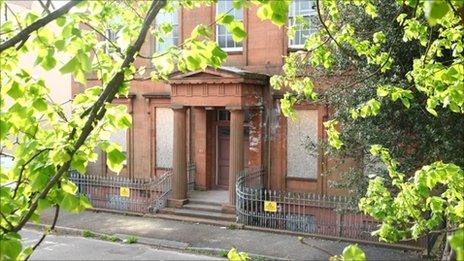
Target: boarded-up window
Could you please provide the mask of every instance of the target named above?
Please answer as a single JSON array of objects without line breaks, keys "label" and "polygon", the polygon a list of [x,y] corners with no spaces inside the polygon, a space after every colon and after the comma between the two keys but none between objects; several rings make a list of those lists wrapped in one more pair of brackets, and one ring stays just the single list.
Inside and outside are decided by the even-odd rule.
[{"label": "boarded-up window", "polygon": [[313,179],[317,179],[317,157],[312,149],[317,142],[318,126],[318,114],[317,110],[296,110],[297,121],[288,120],[287,129],[287,176],[291,177]]},{"label": "boarded-up window", "polygon": [[172,109],[168,108],[156,108],[156,116],[155,114],[156,121],[155,125],[156,131],[156,167],[161,168],[172,168],[173,150],[173,113]]}]

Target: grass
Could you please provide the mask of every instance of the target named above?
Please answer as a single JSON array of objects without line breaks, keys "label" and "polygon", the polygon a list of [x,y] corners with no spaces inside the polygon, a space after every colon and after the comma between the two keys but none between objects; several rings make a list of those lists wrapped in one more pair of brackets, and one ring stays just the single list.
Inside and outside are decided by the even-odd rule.
[{"label": "grass", "polygon": [[96,235],[92,232],[88,230],[84,230],[82,233],[82,236],[86,238],[93,237]]},{"label": "grass", "polygon": [[126,240],[125,239],[125,243],[132,244],[137,243],[138,240],[137,239],[135,236],[128,236]]},{"label": "grass", "polygon": [[104,234],[100,236],[101,241],[102,240],[109,241],[113,242],[120,241],[120,237],[119,239],[118,237],[113,235],[108,235]]},{"label": "grass", "polygon": [[235,224],[231,224],[227,227],[229,230],[233,230],[237,229],[237,226]]},{"label": "grass", "polygon": [[228,251],[226,250],[221,250],[219,253],[220,256],[223,257],[227,257],[228,255]]},{"label": "grass", "polygon": [[[98,238],[101,240],[114,242],[121,241],[121,239],[114,235],[109,235],[103,234],[98,236],[98,235],[93,232],[89,230],[83,230],[82,232],[82,236],[86,238]],[[136,237],[135,239],[135,243],[137,241]],[[133,238],[132,240],[134,240]]]}]

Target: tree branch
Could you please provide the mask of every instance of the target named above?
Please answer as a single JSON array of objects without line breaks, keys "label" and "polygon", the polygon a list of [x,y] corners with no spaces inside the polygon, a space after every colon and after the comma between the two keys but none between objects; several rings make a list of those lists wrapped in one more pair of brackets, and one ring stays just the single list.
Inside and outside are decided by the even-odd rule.
[{"label": "tree branch", "polygon": [[81,2],[83,0],[72,0],[60,8],[48,15],[36,21],[22,30],[17,34],[8,40],[0,44],[0,53],[9,48],[16,45],[18,43],[27,39],[33,31],[35,31],[43,27],[52,21],[56,19],[64,14],[68,13],[70,9]]},{"label": "tree branch", "polygon": [[42,192],[33,200],[28,212],[24,215],[19,223],[14,228],[11,232],[17,232],[26,224],[37,208],[39,199],[45,198],[53,186],[59,182],[62,177],[68,170],[71,164],[71,161],[74,155],[84,143],[92,131],[95,127],[95,123],[102,118],[106,114],[105,103],[111,103],[118,91],[119,87],[124,82],[124,69],[128,68],[134,61],[136,53],[140,50],[151,25],[159,11],[165,4],[167,0],[153,0],[142,26],[141,30],[137,39],[127,53],[127,55],[122,64],[119,71],[112,78],[103,92],[95,103],[85,124],[79,137],[72,147],[68,152],[71,159],[67,161],[61,166],[53,177],[48,183]]},{"label": "tree branch", "polygon": [[55,211],[54,218],[50,227],[45,231],[44,232],[39,240],[32,248],[33,251],[23,260],[27,261],[28,260],[33,252],[43,241],[50,231],[52,231],[55,227],[59,214],[59,209],[60,211],[59,205],[55,205]]},{"label": "tree branch", "polygon": [[316,8],[319,20],[330,39],[332,39],[334,42],[340,49],[343,52],[347,55],[353,58],[357,59],[357,57],[355,56],[347,50],[334,38],[329,29],[323,20],[320,8],[320,0],[316,0]]},{"label": "tree branch", "polygon": [[14,227],[12,224],[7,218],[4,214],[5,213],[0,212],[0,214],[5,221],[11,229],[12,228]]},{"label": "tree branch", "polygon": [[50,11],[48,6],[41,1],[43,0],[38,0],[38,1],[46,13],[49,14],[52,12]]},{"label": "tree branch", "polygon": [[10,11],[10,12],[14,17],[17,23],[19,28],[22,30],[22,27],[20,22],[17,16],[13,10],[11,9],[7,3],[5,3],[5,5],[6,9]]},{"label": "tree branch", "polygon": [[52,149],[48,148],[40,150],[35,154],[27,161],[21,166],[21,168],[18,179],[16,186],[14,190],[12,198],[15,198],[20,185],[22,182],[22,176],[25,169],[28,164],[42,153],[45,151],[50,150]]}]

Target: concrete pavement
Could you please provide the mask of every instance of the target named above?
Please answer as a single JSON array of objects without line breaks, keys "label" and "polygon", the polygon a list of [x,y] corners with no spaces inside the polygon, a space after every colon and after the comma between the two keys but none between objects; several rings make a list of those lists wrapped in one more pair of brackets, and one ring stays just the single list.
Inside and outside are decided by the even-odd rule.
[{"label": "concrete pavement", "polygon": [[[82,237],[49,235],[36,250],[29,260],[221,260],[220,258],[208,256],[183,253],[172,251],[156,249],[143,245],[135,244],[127,244],[110,242]],[[25,245],[31,245],[35,244],[42,234],[36,231],[26,229],[21,231],[22,238]]]},{"label": "concrete pavement", "polygon": [[[61,213],[57,226],[78,229],[85,229],[106,234],[127,234],[154,240],[156,245],[167,247],[180,248],[201,250],[206,249],[221,249],[228,250],[233,247],[252,254],[284,259],[301,260],[327,260],[329,255],[318,248],[323,249],[334,255],[340,254],[349,242],[327,240],[316,238],[305,238],[306,243],[315,247],[301,244],[296,236],[239,229],[228,229],[224,227],[147,217],[128,216],[108,213],[98,213],[90,211],[86,211],[78,214]],[[359,244],[366,253],[368,260],[419,260],[417,253],[371,245]],[[42,213],[42,223],[49,224],[54,214],[50,211]]]}]

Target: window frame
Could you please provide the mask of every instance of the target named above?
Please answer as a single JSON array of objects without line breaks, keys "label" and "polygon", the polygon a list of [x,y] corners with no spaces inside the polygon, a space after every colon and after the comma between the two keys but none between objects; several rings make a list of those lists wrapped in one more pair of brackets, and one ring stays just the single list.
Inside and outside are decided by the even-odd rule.
[{"label": "window frame", "polygon": [[[180,29],[181,25],[180,16],[181,12],[181,8],[179,7],[173,12],[166,12],[162,10],[160,10],[160,14],[165,15],[169,14],[171,16],[171,24],[173,25],[173,29],[171,32],[171,36],[167,37],[165,35],[164,39],[173,39],[177,38],[177,44],[176,42],[175,44],[173,40],[173,44],[174,45],[168,46],[164,49],[160,50],[159,47],[159,43],[160,43],[154,36],[154,43],[152,48],[154,48],[154,52],[163,52],[173,46],[177,46],[180,42],[181,40]],[[177,22],[175,25],[177,28],[177,37],[174,36],[174,25],[172,21],[176,21]],[[155,29],[159,23],[160,24],[157,18],[159,18],[158,15],[155,19],[154,24]],[[173,19],[172,15],[176,15],[176,19]],[[165,45],[166,41],[162,43]]]},{"label": "window frame", "polygon": [[[294,0],[291,4],[289,9],[288,20],[287,25],[288,27],[293,26],[295,18],[295,17],[300,16],[304,18],[311,18],[311,16],[317,16],[317,11],[314,9],[310,8],[308,13],[306,14],[301,14],[303,13],[299,7],[301,2],[306,1],[311,5],[311,4],[315,5],[316,4],[316,0]],[[305,38],[303,44],[295,44],[291,42],[295,40],[296,34],[295,36],[291,38],[287,35],[288,41],[287,40],[288,49],[300,49],[304,48],[304,43],[311,35],[315,33],[316,32],[313,32],[306,36],[306,40]],[[312,23],[309,28],[307,30],[311,31],[318,27]],[[296,31],[303,31],[303,29],[298,30],[298,26]],[[298,9],[296,8],[297,3],[298,5]],[[302,36],[301,37],[302,40],[304,37]],[[293,21],[293,23],[290,22]]]},{"label": "window frame", "polygon": [[[243,41],[241,42],[236,42],[232,40],[234,43],[234,45],[238,44],[242,45],[238,47],[224,47],[220,46],[219,41],[219,26],[223,26],[226,31],[225,35],[224,36],[226,37],[225,42],[227,46],[227,43],[228,35],[232,36],[227,30],[224,25],[220,25],[216,23],[215,30],[215,37],[216,42],[221,49],[227,52],[239,52],[243,51]],[[226,3],[231,0],[218,0],[218,1],[215,5],[215,12],[216,16],[220,14],[219,10],[219,3]],[[242,16],[241,20],[243,23],[244,19],[244,10],[243,8],[237,9],[233,8],[233,13],[234,19],[237,19],[235,13],[240,11],[242,12]],[[227,10],[224,11],[220,13],[222,14],[227,12]]]}]

